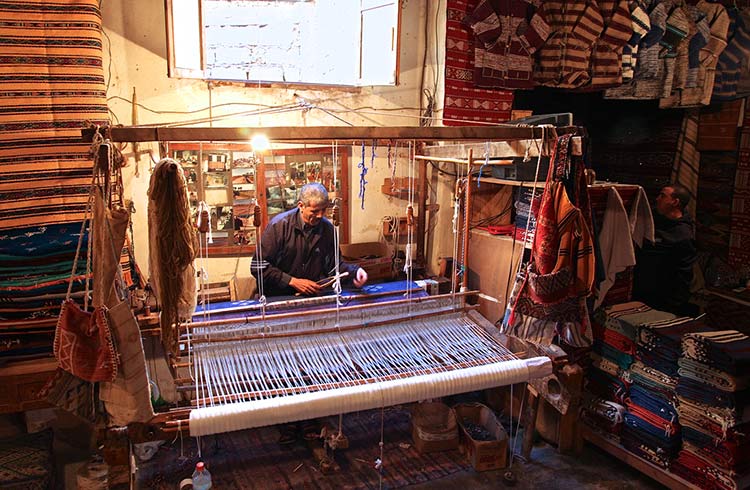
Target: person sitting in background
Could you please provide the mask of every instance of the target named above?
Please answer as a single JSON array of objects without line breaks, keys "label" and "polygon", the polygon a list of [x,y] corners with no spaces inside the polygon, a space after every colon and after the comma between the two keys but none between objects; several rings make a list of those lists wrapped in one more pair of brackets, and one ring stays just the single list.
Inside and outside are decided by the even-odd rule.
[{"label": "person sitting in background", "polygon": [[654,215],[655,240],[653,244],[646,242],[636,253],[636,264],[634,272],[634,287],[633,298],[643,302],[655,309],[666,311],[679,315],[695,316],[696,308],[689,303],[691,282],[693,277],[693,266],[697,257],[695,242],[695,225],[686,208],[691,196],[684,186],[675,183],[663,187],[657,197]]},{"label": "person sitting in background", "polygon": [[[318,281],[334,273],[336,254],[340,254],[340,250],[334,250],[334,225],[324,216],[329,204],[328,192],[320,183],[308,183],[301,188],[297,207],[274,217],[263,232],[261,242],[261,250],[262,258],[267,264],[261,272],[266,296],[298,294],[313,295],[322,291]],[[356,287],[361,287],[369,280],[366,271],[360,267],[339,261],[339,273],[348,272]],[[253,267],[252,274],[257,276],[257,271]]]},{"label": "person sitting in background", "polygon": [[[262,271],[264,295],[290,295],[296,292],[306,295],[318,294],[322,289],[318,281],[331,274],[335,274],[336,256],[341,251],[335,250],[334,225],[324,216],[329,204],[329,198],[325,187],[318,183],[308,183],[301,188],[297,207],[274,217],[261,235],[261,255],[266,264]],[[294,444],[300,434],[307,440],[318,439],[321,427],[313,419],[298,423],[279,426],[279,444]],[[339,273],[348,272],[356,287],[361,287],[369,280],[366,271],[360,267],[339,261]],[[256,268],[251,267],[251,272],[258,280]]]}]

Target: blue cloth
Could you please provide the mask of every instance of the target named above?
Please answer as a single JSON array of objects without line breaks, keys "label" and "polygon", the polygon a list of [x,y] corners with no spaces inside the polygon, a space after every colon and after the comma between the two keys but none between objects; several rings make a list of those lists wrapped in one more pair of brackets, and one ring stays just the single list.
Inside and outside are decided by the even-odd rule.
[{"label": "blue cloth", "polygon": [[678,418],[678,413],[673,403],[659,395],[643,387],[637,383],[633,383],[630,387],[629,395],[632,402],[662,418],[668,421],[676,422]]}]

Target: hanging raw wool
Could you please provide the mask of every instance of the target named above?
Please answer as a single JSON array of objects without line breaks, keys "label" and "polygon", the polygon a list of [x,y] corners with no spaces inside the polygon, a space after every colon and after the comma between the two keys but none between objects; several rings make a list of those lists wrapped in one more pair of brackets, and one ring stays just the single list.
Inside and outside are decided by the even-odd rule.
[{"label": "hanging raw wool", "polygon": [[174,159],[164,158],[156,165],[153,171],[148,189],[149,261],[151,284],[158,299],[161,310],[160,322],[163,344],[175,352],[177,337],[174,326],[181,319],[190,318],[196,306],[196,276],[193,264],[197,248],[197,237],[191,221],[186,179],[179,164]]}]

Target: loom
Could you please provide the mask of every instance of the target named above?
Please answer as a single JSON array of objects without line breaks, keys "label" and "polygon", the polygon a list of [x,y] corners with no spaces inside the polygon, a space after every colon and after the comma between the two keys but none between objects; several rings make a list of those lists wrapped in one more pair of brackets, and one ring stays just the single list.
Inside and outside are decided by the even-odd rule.
[{"label": "loom", "polygon": [[[177,325],[179,345],[166,345],[176,376],[179,367],[189,369],[190,378],[176,378],[179,391],[195,395],[189,405],[157,415],[151,422],[167,432],[189,428],[191,436],[199,436],[383,407],[517,383],[547,376],[553,371],[549,357],[524,358],[523,348],[508,349],[508,341],[497,328],[466,304],[465,276],[462,291],[439,296],[416,296],[410,288],[373,302],[371,296],[362,304],[347,306],[308,298],[230,312],[218,320],[196,315],[190,323]],[[395,139],[426,140],[533,140],[543,134],[539,128],[506,126],[489,128],[369,128],[347,127],[258,129],[275,141],[391,141]],[[245,141],[252,128],[124,128],[110,129],[114,141]],[[466,257],[470,204],[468,179],[464,179],[463,240],[462,267]],[[420,201],[416,236],[418,257],[423,257],[426,203]],[[420,195],[426,195],[425,160],[420,161]],[[473,153],[469,152],[466,168],[471,169]]]},{"label": "loom", "polygon": [[158,416],[168,429],[189,427],[191,436],[200,436],[389,406],[526,381],[551,374],[552,366],[548,357],[523,359],[506,347],[496,328],[475,311],[466,308],[463,293],[398,299],[379,303],[271,314],[251,321],[228,319],[190,323],[183,336],[193,385],[186,387],[196,392],[191,409],[180,409]]}]

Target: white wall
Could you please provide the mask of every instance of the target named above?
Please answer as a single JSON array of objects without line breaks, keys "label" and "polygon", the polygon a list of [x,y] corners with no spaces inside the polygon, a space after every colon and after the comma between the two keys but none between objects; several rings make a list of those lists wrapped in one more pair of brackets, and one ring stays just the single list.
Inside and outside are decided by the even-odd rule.
[{"label": "white wall", "polygon": [[[444,54],[445,4],[443,0],[403,0],[399,85],[392,87],[365,87],[358,89],[309,89],[298,86],[286,88],[265,88],[240,84],[208,84],[200,80],[170,79],[167,74],[164,2],[151,0],[106,0],[102,5],[104,33],[104,69],[108,85],[108,99],[113,124],[133,125],[133,90],[137,95],[137,123],[143,125],[189,121],[255,109],[259,106],[276,106],[295,103],[294,93],[317,106],[334,111],[340,118],[353,125],[374,126],[400,126],[417,125],[423,84],[431,90],[437,87],[436,101],[442,101],[442,61]],[[388,173],[385,148],[379,148],[376,167],[368,175],[370,182],[363,212],[356,197],[360,180],[356,165],[359,161],[357,152],[350,156],[351,198],[351,242],[376,240],[383,215],[404,214],[405,202],[380,194],[380,187]],[[145,271],[148,261],[146,210],[149,169],[158,158],[158,146],[152,143],[140,143],[141,152],[137,162],[130,145],[124,151],[130,162],[125,174],[126,197],[134,199],[136,210],[134,225],[136,238],[135,249],[138,262]],[[345,124],[320,109],[269,115],[235,116],[215,122],[213,126],[330,126]],[[249,277],[249,259],[216,259],[206,262],[210,281]],[[443,238],[438,238],[436,255],[447,255]],[[440,117],[440,107],[434,114]],[[430,48],[425,52],[426,41]]]}]

